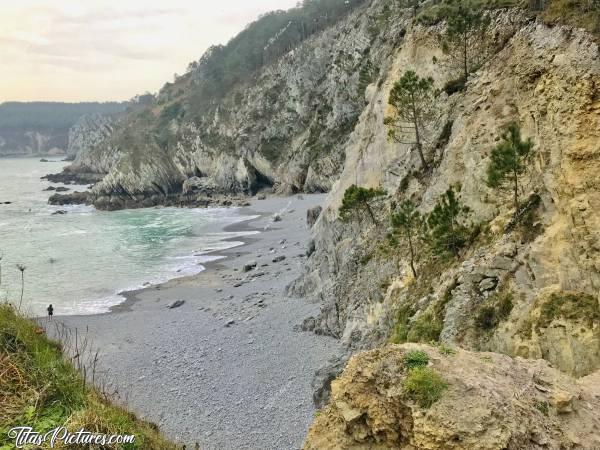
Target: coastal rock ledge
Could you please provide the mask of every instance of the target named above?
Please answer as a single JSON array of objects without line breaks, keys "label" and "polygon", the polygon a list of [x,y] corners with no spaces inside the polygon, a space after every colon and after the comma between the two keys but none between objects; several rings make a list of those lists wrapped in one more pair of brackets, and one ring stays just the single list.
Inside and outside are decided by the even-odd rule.
[{"label": "coastal rock ledge", "polygon": [[[493,353],[480,353],[414,344],[388,346],[353,356],[341,377],[332,383],[332,394],[330,404],[319,413],[310,429],[303,449],[404,449],[518,450],[531,449],[600,449],[600,371],[577,380],[553,368],[545,360],[526,360]],[[426,353],[427,372],[439,375],[445,386],[439,398],[428,408],[419,406],[407,385],[410,374],[410,355],[422,355]],[[431,380],[422,377],[417,387],[429,392],[433,389]]]}]

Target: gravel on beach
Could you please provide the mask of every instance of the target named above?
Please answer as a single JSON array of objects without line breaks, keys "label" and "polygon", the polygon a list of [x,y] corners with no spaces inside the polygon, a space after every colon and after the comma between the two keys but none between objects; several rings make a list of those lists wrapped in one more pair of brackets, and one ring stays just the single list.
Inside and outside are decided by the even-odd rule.
[{"label": "gravel on beach", "polygon": [[[227,258],[206,265],[207,270],[195,276],[176,280],[127,294],[128,300],[110,313],[100,315],[59,317],[68,327],[87,330],[95,348],[99,349],[101,378],[111,383],[122,402],[141,417],[157,424],[168,437],[192,448],[197,441],[202,449],[296,449],[301,447],[308,428],[314,416],[311,383],[315,371],[329,359],[341,353],[336,339],[293,330],[304,318],[318,313],[318,306],[300,298],[288,298],[284,288],[301,273],[310,236],[306,223],[306,210],[323,202],[324,195],[284,197],[274,197],[256,201],[242,213],[261,215],[258,219],[231,226],[226,230],[260,230],[259,234],[243,238],[245,245],[217,253]],[[273,221],[276,214],[282,220]]]}]

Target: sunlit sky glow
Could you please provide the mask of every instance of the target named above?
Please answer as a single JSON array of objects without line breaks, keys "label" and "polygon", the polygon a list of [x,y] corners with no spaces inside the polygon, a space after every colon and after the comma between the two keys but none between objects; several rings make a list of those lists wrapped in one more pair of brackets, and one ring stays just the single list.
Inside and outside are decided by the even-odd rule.
[{"label": "sunlit sky glow", "polygon": [[145,91],[155,92],[176,73],[183,73],[189,62],[198,59],[209,45],[226,42],[260,14],[268,11],[293,7],[297,0],[103,0],[0,0],[0,101],[89,101],[126,100]]}]

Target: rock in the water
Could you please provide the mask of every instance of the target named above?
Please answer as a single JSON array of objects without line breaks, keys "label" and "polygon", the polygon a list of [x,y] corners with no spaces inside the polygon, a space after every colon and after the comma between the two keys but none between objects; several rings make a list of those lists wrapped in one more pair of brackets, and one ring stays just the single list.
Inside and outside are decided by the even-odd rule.
[{"label": "rock in the water", "polygon": [[280,214],[278,213],[277,213],[272,216],[272,221],[274,222],[278,222],[282,221],[282,218]]},{"label": "rock in the water", "polygon": [[50,197],[48,201],[50,205],[63,205],[84,204],[88,203],[89,198],[89,194],[86,192],[74,192],[69,194],[55,194]]},{"label": "rock in the water", "polygon": [[266,195],[267,194],[261,193],[259,194],[258,194],[256,198],[258,199],[256,200],[265,200],[267,198]]},{"label": "rock in the water", "polygon": [[307,224],[309,228],[312,228],[318,219],[322,211],[322,207],[320,206],[316,206],[316,207],[308,209],[307,212]]},{"label": "rock in the water", "polygon": [[281,255],[276,257],[271,261],[274,263],[276,263],[284,261],[287,258],[283,255]]},{"label": "rock in the water", "polygon": [[251,261],[247,263],[242,267],[243,272],[248,272],[256,268],[257,266],[257,262],[255,261]]},{"label": "rock in the water", "polygon": [[67,211],[63,210],[58,210],[54,212],[53,211],[52,215],[66,215],[67,213]]},{"label": "rock in the water", "polygon": [[182,306],[185,302],[184,300],[178,300],[171,303],[166,307],[169,309],[174,309]]}]

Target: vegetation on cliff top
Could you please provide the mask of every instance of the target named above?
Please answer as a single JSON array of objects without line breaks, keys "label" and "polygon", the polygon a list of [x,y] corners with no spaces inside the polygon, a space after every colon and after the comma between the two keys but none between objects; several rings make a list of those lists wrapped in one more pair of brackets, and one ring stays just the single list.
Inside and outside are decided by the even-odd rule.
[{"label": "vegetation on cliff top", "polygon": [[176,447],[161,436],[154,425],[139,420],[134,415],[115,405],[93,387],[86,384],[85,379],[66,358],[59,344],[45,337],[44,330],[35,323],[23,317],[8,305],[0,305],[0,405],[0,442],[6,443],[0,449],[8,450],[13,448],[6,435],[13,426],[31,426],[35,431],[44,432],[63,426],[74,432],[83,428],[87,431],[110,435],[135,435],[135,442],[112,448],[133,449],[166,450]]},{"label": "vegetation on cliff top", "polygon": [[[186,108],[190,117],[199,118],[212,107],[214,102],[221,98],[235,85],[247,83],[256,71],[273,62],[311,36],[330,26],[362,4],[365,0],[303,0],[297,7],[286,11],[280,10],[265,14],[247,27],[225,45],[217,45],[210,47],[200,59],[189,64],[186,76],[191,79],[189,101],[186,102]],[[170,89],[171,85],[167,84],[165,88]]]},{"label": "vegetation on cliff top", "polygon": [[438,0],[429,3],[425,6],[420,8],[416,19],[420,24],[429,25],[443,21],[460,6],[464,6],[474,9],[480,9],[521,8],[526,14],[536,17],[549,24],[561,24],[583,28],[597,35],[600,31],[600,0],[471,0],[467,1],[461,0]]}]

